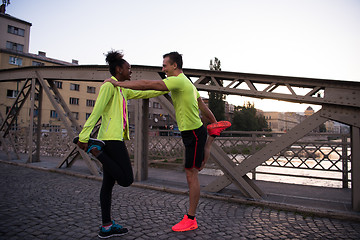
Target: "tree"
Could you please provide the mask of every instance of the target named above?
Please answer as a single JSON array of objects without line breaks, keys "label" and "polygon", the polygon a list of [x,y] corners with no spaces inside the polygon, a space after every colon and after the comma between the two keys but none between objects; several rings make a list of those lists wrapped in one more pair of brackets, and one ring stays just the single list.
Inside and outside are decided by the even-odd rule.
[{"label": "tree", "polygon": [[6,11],[6,5],[7,7],[10,3],[10,0],[2,0],[2,4],[3,3],[0,7],[0,12],[4,14]]},{"label": "tree", "polygon": [[[224,120],[225,120],[225,100],[224,102],[225,97],[223,94],[215,92],[209,92],[209,108],[213,113],[217,121]],[[213,71],[221,71],[221,63],[219,59],[215,57],[213,62],[211,58],[209,68]]]},{"label": "tree", "polygon": [[221,71],[221,61],[216,57],[215,57],[213,62],[212,58],[210,61],[210,65],[209,66],[210,70],[217,71]]},{"label": "tree", "polygon": [[320,125],[319,128],[319,132],[326,132],[327,131],[326,126],[324,123]]},{"label": "tree", "polygon": [[234,118],[233,116],[232,124],[233,128],[231,129],[238,131],[259,131],[268,130],[268,125],[265,119],[265,118],[262,114],[258,114],[256,109],[255,109],[254,105],[249,102],[248,102],[241,107],[239,106],[235,107]]}]

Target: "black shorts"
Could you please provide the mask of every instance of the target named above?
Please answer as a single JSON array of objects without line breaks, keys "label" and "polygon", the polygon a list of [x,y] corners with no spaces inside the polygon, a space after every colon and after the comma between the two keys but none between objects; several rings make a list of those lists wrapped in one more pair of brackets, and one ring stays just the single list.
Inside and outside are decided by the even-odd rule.
[{"label": "black shorts", "polygon": [[199,128],[194,130],[182,131],[181,134],[183,142],[185,146],[185,169],[200,168],[204,159],[204,150],[207,138],[207,132],[206,127],[202,126]]}]

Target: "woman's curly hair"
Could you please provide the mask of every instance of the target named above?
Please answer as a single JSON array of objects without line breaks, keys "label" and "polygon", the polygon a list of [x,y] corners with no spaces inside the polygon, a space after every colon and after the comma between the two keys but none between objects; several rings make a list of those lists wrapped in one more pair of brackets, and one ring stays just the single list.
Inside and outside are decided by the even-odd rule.
[{"label": "woman's curly hair", "polygon": [[115,76],[116,74],[116,66],[122,67],[123,64],[126,63],[126,60],[123,59],[124,54],[123,53],[119,51],[111,50],[106,55],[106,62],[107,62],[109,66],[109,70],[112,75]]}]

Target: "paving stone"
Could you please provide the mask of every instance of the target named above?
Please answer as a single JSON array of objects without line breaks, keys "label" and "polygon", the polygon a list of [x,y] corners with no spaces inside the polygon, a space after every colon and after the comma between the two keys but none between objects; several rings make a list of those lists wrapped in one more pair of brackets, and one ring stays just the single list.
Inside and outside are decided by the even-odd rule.
[{"label": "paving stone", "polygon": [[[360,239],[360,222],[339,220],[330,218],[308,217],[292,212],[281,211],[263,207],[250,206],[218,200],[202,198],[198,208],[197,217],[199,228],[194,231],[181,233],[172,231],[171,227],[183,218],[188,206],[188,196],[180,195],[134,187],[124,188],[115,186],[113,195],[112,216],[119,223],[129,228],[129,233],[121,238],[126,240],[133,239],[172,239],[176,240],[187,239],[209,239],[213,240],[222,239]],[[97,235],[101,221],[99,201],[99,194],[101,182],[93,180],[26,168],[0,163],[0,179],[1,183],[0,192],[0,239],[74,239],[78,240],[87,239],[98,239]]]}]

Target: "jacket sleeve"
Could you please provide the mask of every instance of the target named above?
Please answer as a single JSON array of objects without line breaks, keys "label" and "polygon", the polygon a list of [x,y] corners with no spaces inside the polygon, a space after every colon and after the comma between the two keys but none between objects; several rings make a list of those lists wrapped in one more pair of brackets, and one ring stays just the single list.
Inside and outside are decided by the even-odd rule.
[{"label": "jacket sleeve", "polygon": [[123,90],[126,90],[127,99],[146,99],[159,96],[165,94],[166,94],[170,91],[165,91],[147,90],[143,91],[139,90],[125,89]]},{"label": "jacket sleeve", "polygon": [[87,143],[89,139],[91,133],[96,123],[97,123],[103,112],[110,99],[112,98],[114,94],[115,88],[110,82],[103,84],[100,88],[99,94],[95,103],[93,110],[91,114],[85,123],[83,128],[79,135],[79,141],[85,143]]}]

